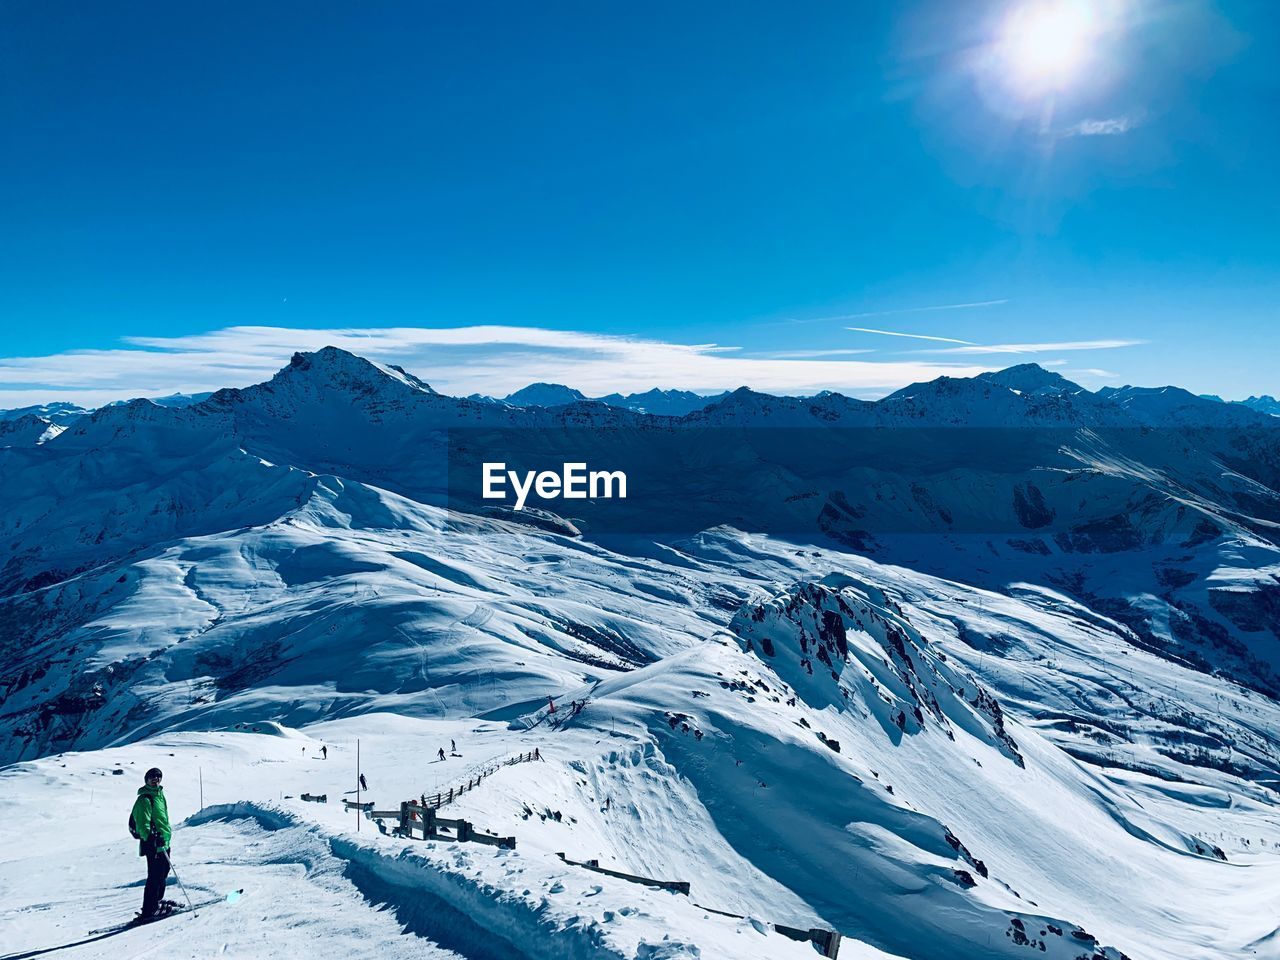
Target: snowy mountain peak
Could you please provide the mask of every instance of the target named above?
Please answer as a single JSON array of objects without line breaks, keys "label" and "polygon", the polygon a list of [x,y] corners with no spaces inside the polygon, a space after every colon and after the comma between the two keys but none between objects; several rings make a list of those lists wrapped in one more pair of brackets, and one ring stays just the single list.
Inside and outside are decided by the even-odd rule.
[{"label": "snowy mountain peak", "polygon": [[288,366],[280,371],[272,381],[287,377],[297,378],[301,373],[321,384],[361,393],[386,390],[393,382],[416,391],[434,393],[428,384],[397,366],[378,363],[332,346],[327,346],[313,353],[295,352]]},{"label": "snowy mountain peak", "polygon": [[991,384],[987,381],[976,378],[956,378],[948,376],[941,376],[932,380],[912,383],[884,397],[882,403],[926,397],[948,397],[976,393],[986,396],[990,394]]},{"label": "snowy mountain peak", "polygon": [[506,403],[522,407],[531,407],[535,406],[548,407],[561,406],[588,400],[584,394],[577,390],[564,385],[541,382],[536,382],[504,397]]},{"label": "snowy mountain peak", "polygon": [[64,427],[73,421],[90,413],[90,409],[68,402],[58,401],[50,403],[4,410],[0,410],[0,421],[13,420],[28,415],[35,415],[53,423]]},{"label": "snowy mountain peak", "polygon": [[0,448],[9,447],[27,447],[42,443],[59,435],[65,428],[35,414],[27,414],[17,418],[0,420]]},{"label": "snowy mountain peak", "polygon": [[428,384],[397,366],[386,365],[357,356],[339,348],[329,346],[314,352],[296,352],[290,362],[266,382],[243,388],[227,388],[215,392],[204,404],[216,408],[249,400],[273,398],[268,404],[274,408],[285,398],[293,398],[291,403],[308,403],[332,397],[341,397],[380,405],[429,396],[439,396]]},{"label": "snowy mountain peak", "polygon": [[[159,397],[135,398],[136,399],[145,399],[160,406],[178,408],[191,406],[201,402],[211,396],[212,392],[207,391],[198,393],[186,394],[179,392]],[[105,406],[118,406],[131,401],[128,400],[115,400]]]},{"label": "snowy mountain peak", "polygon": [[732,391],[727,392],[715,403],[706,408],[708,412],[714,409],[737,409],[766,408],[770,406],[772,402],[781,399],[773,395],[756,391],[744,385]]},{"label": "snowy mountain peak", "polygon": [[1059,393],[1063,392],[1074,393],[1079,392],[1084,388],[1058,374],[1047,370],[1035,363],[1026,363],[1013,366],[1000,371],[980,375],[978,379],[1004,386],[1023,394],[1043,392]]},{"label": "snowy mountain peak", "polygon": [[682,416],[704,408],[727,395],[723,393],[707,396],[686,390],[653,388],[648,391],[623,395],[615,392],[600,398],[601,401],[611,406],[623,407],[642,413],[667,416]]},{"label": "snowy mountain peak", "polygon": [[1260,395],[1258,396],[1251,396],[1243,401],[1239,401],[1239,403],[1261,413],[1265,413],[1271,415],[1280,415],[1280,401],[1269,395]]}]

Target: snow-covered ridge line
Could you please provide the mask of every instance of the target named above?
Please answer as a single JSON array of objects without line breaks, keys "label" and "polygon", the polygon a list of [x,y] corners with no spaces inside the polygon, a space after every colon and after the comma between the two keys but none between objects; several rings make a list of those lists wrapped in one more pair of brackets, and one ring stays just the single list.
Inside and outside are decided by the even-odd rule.
[{"label": "snow-covered ridge line", "polygon": [[268,382],[245,388],[226,388],[210,393],[121,400],[93,410],[62,402],[0,411],[0,421],[34,413],[62,426],[115,407],[140,403],[174,409],[219,405],[243,392],[283,385],[290,369],[308,371],[317,365],[331,384],[371,398],[384,391],[391,381],[402,394],[420,392],[473,411],[512,412],[600,407],[666,419],[714,417],[747,407],[776,414],[782,411],[825,419],[887,415],[905,424],[919,418],[939,402],[964,406],[981,399],[999,406],[1016,405],[1050,418],[1085,416],[1114,424],[1262,426],[1280,410],[1274,398],[1264,396],[1229,402],[1215,396],[1197,395],[1176,386],[1142,387],[1127,385],[1091,391],[1032,362],[968,378],[939,377],[932,381],[913,383],[876,400],[857,399],[830,389],[808,397],[759,393],[748,386],[706,395],[686,390],[656,388],[623,396],[616,392],[594,398],[566,385],[537,382],[499,399],[476,393],[462,398],[441,394],[399,365],[376,362],[329,345],[311,353],[300,352]]},{"label": "snow-covered ridge line", "polygon": [[[630,925],[618,923],[616,911],[606,910],[597,918],[532,891],[540,874],[553,893],[564,884],[555,877],[587,873],[559,863],[500,849],[478,855],[460,851],[447,841],[422,843],[364,839],[306,820],[284,806],[266,802],[243,801],[210,806],[183,821],[183,826],[197,826],[223,820],[251,819],[268,831],[296,830],[319,837],[334,855],[350,865],[346,875],[370,901],[410,915],[408,926],[413,927],[412,915],[430,901],[433,940],[444,927],[482,938],[471,957],[510,957],[516,960],[661,960],[687,957],[800,958],[811,954],[808,947],[762,928],[759,921],[708,920],[703,909],[674,894],[652,890],[593,873],[591,877],[604,902],[641,901],[643,910],[661,909],[669,920],[652,928],[676,930],[721,925],[728,950],[713,944],[692,945],[669,937],[649,942]],[[741,954],[734,952],[746,925],[753,931],[753,949]],[[499,885],[491,881],[496,872],[506,877],[528,873],[528,879]],[[482,861],[477,869],[467,870],[473,859]],[[522,882],[529,885],[522,893],[515,889]],[[623,917],[636,908],[621,909]]]}]

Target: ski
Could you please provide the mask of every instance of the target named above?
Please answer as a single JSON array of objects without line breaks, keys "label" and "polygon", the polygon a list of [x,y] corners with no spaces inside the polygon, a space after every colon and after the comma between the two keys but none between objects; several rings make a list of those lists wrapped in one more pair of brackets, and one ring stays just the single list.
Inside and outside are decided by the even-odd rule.
[{"label": "ski", "polygon": [[152,924],[174,916],[195,912],[203,908],[225,902],[234,904],[245,892],[241,889],[232,891],[221,897],[212,898],[195,903],[191,906],[177,905],[152,917],[144,919],[140,917],[136,917],[124,923],[88,931],[88,936],[106,935]]},{"label": "ski", "polygon": [[187,906],[177,907],[142,922],[138,917],[125,923],[89,931],[85,938],[76,942],[29,950],[0,956],[0,960],[28,960],[98,941],[180,914],[193,913],[201,909],[221,903],[235,903],[245,892],[241,889],[232,891],[220,897],[215,897]]}]

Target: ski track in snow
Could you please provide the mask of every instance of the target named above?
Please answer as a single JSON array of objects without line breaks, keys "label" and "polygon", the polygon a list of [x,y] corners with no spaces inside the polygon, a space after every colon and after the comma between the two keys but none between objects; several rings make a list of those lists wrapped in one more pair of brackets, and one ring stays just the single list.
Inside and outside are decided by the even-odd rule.
[{"label": "ski track in snow", "polygon": [[[314,957],[320,943],[328,955],[357,958],[396,957],[453,960],[466,956],[438,947],[427,937],[404,935],[394,915],[376,910],[359,887],[345,876],[344,865],[317,841],[268,833],[249,820],[241,820],[179,830],[181,852],[174,851],[175,864],[193,900],[199,901],[242,888],[245,895],[235,903],[220,903],[59,951],[51,956],[117,960],[121,957]],[[127,844],[108,843],[9,862],[6,879],[0,885],[6,908],[0,912],[0,939],[6,952],[18,953],[88,939],[89,929],[127,921],[139,908],[145,864]],[[171,876],[166,895],[186,905],[181,890]]]}]

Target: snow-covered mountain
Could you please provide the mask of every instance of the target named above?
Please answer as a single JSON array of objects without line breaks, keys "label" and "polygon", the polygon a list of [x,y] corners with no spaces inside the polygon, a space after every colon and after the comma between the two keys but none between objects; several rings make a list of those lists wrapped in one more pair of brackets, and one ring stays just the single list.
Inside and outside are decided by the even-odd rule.
[{"label": "snow-covered mountain", "polygon": [[[68,402],[53,402],[51,403],[12,409],[0,409],[0,423],[21,419],[32,416],[40,418],[61,428],[92,413],[92,409]],[[190,394],[176,393],[165,396],[150,398],[152,402],[160,406],[183,407],[201,402],[210,396],[209,391]],[[120,405],[131,401],[114,401],[111,405]]]},{"label": "snow-covered mountain", "polygon": [[580,391],[563,385],[538,382],[525,387],[505,397],[504,401],[509,404],[521,407],[553,407],[576,403],[588,399]]},{"label": "snow-covered mountain", "polygon": [[602,402],[612,406],[621,407],[642,413],[666,416],[682,416],[701,409],[722,398],[727,394],[702,395],[690,391],[670,389],[666,390],[655,388],[650,390],[623,395],[616,392],[597,398]]},{"label": "snow-covered mountain", "polygon": [[539,382],[532,384],[507,396],[501,401],[475,394],[470,399],[493,402],[504,402],[518,407],[554,407],[583,402],[591,399],[604,404],[646,414],[677,417],[702,409],[727,394],[701,395],[690,391],[654,389],[625,395],[616,392],[595,398],[589,398],[578,390],[562,385]]},{"label": "snow-covered mountain", "polygon": [[[141,768],[165,766],[185,881],[211,891],[234,883],[285,955],[322,955],[325,938],[432,956],[782,958],[815,954],[772,926],[843,933],[840,957],[1214,958],[1278,955],[1280,725],[1276,687],[1280,431],[1274,418],[1168,390],[1087,391],[1035,366],[911,386],[875,404],[830,394],[801,400],[740,390],[677,418],[580,401],[548,407],[445,397],[405,371],[330,349],[298,355],[270,381],[175,408],[140,400],[98,410],[51,439],[1,449],[0,708],[1,940],[19,952],[77,939],[86,901],[118,886],[123,905],[137,860],[120,825]],[[452,469],[487,456],[496,437],[513,463],[557,456],[628,467],[629,499],[540,503],[542,522],[464,502]],[[356,738],[378,810],[494,772],[443,811],[518,840],[517,850],[386,837],[335,802],[354,784]],[[201,914],[204,941],[254,951],[231,905]],[[558,858],[691,885],[687,898],[572,865]],[[105,811],[100,830],[60,829],[87,809]],[[545,763],[487,766],[538,747]],[[119,949],[111,940],[81,948],[96,957]]]},{"label": "snow-covered mountain", "polygon": [[[1000,375],[913,385],[875,404],[831,394],[809,399],[771,397],[743,389],[684,418],[653,418],[593,403],[529,409],[444,397],[408,373],[330,349],[296,358],[269,382],[175,409],[140,401],[104,408],[45,443],[10,446],[0,466],[10,496],[0,583],[6,595],[53,583],[168,540],[270,521],[310,499],[324,474],[375,486],[425,504],[481,509],[477,482],[459,489],[456,472],[479,476],[477,460],[500,454],[514,461],[544,462],[566,443],[578,457],[631,470],[633,493],[627,501],[580,502],[568,518],[576,529],[610,535],[660,531],[681,536],[723,524],[869,551],[878,557],[995,588],[1029,572],[1124,620],[1147,645],[1270,690],[1276,685],[1276,526],[1280,521],[1280,427],[1273,418],[1167,390],[1088,393],[1036,368],[1013,368]],[[1224,412],[1222,422],[1206,426],[1200,406]],[[532,504],[563,513],[564,501]]]},{"label": "snow-covered mountain", "polygon": [[[211,396],[211,392],[206,391],[190,394],[185,394],[179,392],[159,397],[146,398],[157,405],[169,407],[184,407],[201,402]],[[130,401],[115,401],[114,404],[125,403]]]},{"label": "snow-covered mountain", "polygon": [[1256,411],[1271,415],[1280,416],[1280,401],[1269,395],[1262,395],[1258,396],[1251,396],[1240,403]]},{"label": "snow-covered mountain", "polygon": [[64,427],[34,414],[27,414],[16,418],[0,420],[0,447],[23,446],[30,446],[42,443],[60,434]]},{"label": "snow-covered mountain", "polygon": [[63,426],[91,412],[90,410],[73,403],[63,402],[53,402],[51,403],[11,409],[0,410],[0,422],[14,420],[29,416],[35,416],[56,424]]}]

